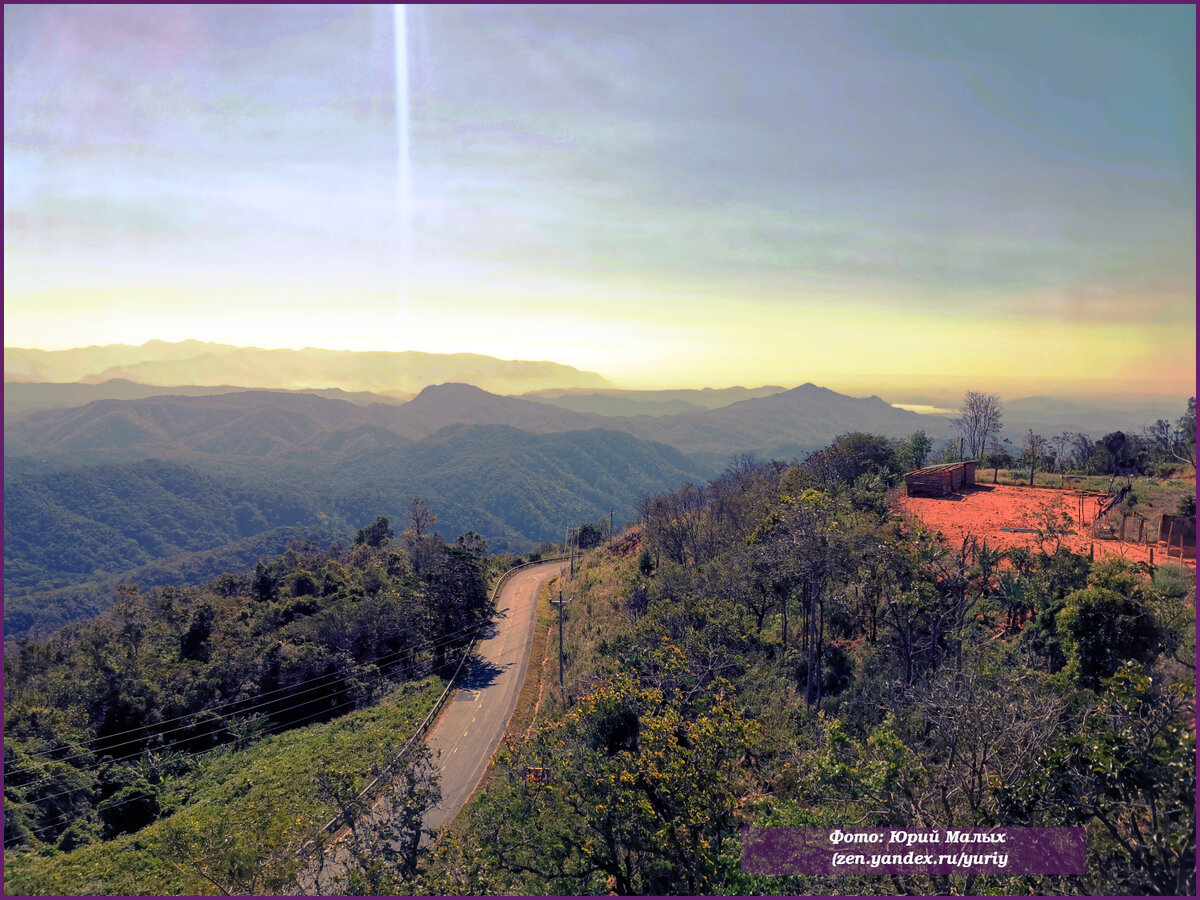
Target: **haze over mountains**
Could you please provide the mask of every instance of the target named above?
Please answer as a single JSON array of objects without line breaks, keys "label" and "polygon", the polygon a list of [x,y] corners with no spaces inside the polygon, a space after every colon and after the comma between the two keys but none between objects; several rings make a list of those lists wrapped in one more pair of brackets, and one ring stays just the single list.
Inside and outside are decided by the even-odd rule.
[{"label": "haze over mountains", "polygon": [[[419,384],[466,363],[462,357],[390,354],[308,368],[321,387],[288,391],[307,352],[265,351],[229,352],[230,370],[213,368],[226,348],[153,342],[141,348],[108,347],[56,353],[7,351],[6,387],[5,434],[7,635],[41,634],[108,605],[118,583],[183,584],[243,567],[258,555],[280,552],[299,536],[330,541],[385,514],[402,528],[411,498],[422,497],[439,517],[438,528],[448,539],[471,529],[482,534],[491,550],[525,551],[544,540],[560,540],[567,525],[602,519],[632,520],[638,498],[710,478],[738,453],[797,458],[846,430],[866,430],[901,436],[934,421],[872,399],[852,399],[815,386],[620,393],[597,376],[547,364],[469,358],[474,381],[519,388],[523,396],[504,396],[467,383]],[[168,379],[171,372],[218,381],[256,380],[272,388],[141,384],[130,379]],[[348,388],[365,385],[395,391],[419,387],[411,401]],[[73,376],[95,383],[31,382]]]},{"label": "haze over mountains", "polygon": [[[563,366],[460,355],[269,351],[188,341],[178,345],[154,341],[140,347],[114,346],[52,352],[5,349],[6,625],[9,635],[44,632],[109,604],[117,583],[184,584],[242,567],[260,555],[280,552],[297,537],[332,541],[384,514],[402,528],[410,499],[422,497],[439,517],[438,528],[448,539],[471,529],[482,534],[491,550],[523,552],[546,540],[560,540],[567,526],[614,516],[619,523],[634,518],[637,499],[717,475],[735,455],[797,459],[852,430],[901,437],[923,429],[938,442],[953,436],[949,419],[897,409],[877,397],[853,398],[816,385],[660,391],[621,391],[600,376]],[[1005,412],[1009,433],[1016,421],[1096,420],[1096,410],[1033,397]],[[170,384],[185,377],[201,383]]]},{"label": "haze over mountains", "polygon": [[178,342],[150,341],[138,347],[122,344],[53,351],[5,347],[5,381],[102,383],[116,379],[157,386],[223,386],[288,389],[336,388],[408,397],[430,384],[449,382],[471,383],[499,393],[518,393],[546,388],[603,388],[610,384],[600,375],[551,362],[507,360],[473,354],[435,354],[416,352],[357,352],[307,348],[300,350],[268,350],[194,341]]},{"label": "haze over mountains", "polygon": [[7,457],[71,457],[78,461],[111,461],[137,455],[185,459],[201,457],[299,458],[316,453],[344,453],[398,446],[425,438],[450,425],[505,425],[533,434],[599,429],[623,432],[642,440],[666,444],[691,457],[699,470],[716,471],[733,455],[750,452],[762,456],[797,456],[824,445],[844,431],[859,430],[901,436],[939,421],[892,407],[878,398],[852,399],[812,384],[720,407],[664,416],[604,416],[571,410],[524,398],[500,396],[466,384],[429,386],[408,403],[359,405],[343,400],[297,392],[241,391],[203,396],[162,396],[128,400],[103,400],[69,408],[32,410],[12,418],[6,426]]}]

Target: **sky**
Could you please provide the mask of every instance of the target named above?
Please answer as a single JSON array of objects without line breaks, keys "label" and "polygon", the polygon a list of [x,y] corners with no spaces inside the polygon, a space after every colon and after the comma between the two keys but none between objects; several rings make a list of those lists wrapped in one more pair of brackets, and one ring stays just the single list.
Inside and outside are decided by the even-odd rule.
[{"label": "sky", "polygon": [[1083,397],[1195,393],[1195,8],[1188,6],[406,6],[5,6],[5,346],[50,348],[193,338],[247,346],[476,353],[574,364],[630,388],[817,383],[843,392],[911,403],[943,403],[966,390]]}]

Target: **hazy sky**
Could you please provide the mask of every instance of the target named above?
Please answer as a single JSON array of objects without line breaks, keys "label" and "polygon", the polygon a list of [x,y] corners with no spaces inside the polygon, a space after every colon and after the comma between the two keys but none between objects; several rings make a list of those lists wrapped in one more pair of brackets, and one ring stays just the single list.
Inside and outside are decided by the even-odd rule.
[{"label": "hazy sky", "polygon": [[5,345],[51,348],[192,338],[253,346],[481,352],[504,358],[551,359],[600,372],[624,387],[815,383],[907,402],[972,388],[1009,394],[1192,393],[1195,380],[1195,9],[1189,6],[935,7],[476,7],[5,6]]}]

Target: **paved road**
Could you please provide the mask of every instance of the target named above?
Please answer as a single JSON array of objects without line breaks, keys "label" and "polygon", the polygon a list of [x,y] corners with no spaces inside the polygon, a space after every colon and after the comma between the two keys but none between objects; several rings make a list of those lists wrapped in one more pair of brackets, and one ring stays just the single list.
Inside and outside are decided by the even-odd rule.
[{"label": "paved road", "polygon": [[[434,752],[440,776],[443,800],[425,816],[424,827],[431,830],[441,828],[455,817],[473,793],[512,716],[528,664],[537,612],[537,597],[543,584],[565,568],[561,561],[530,567],[509,577],[497,598],[497,616],[484,631],[473,658],[465,665],[458,682],[459,687],[425,741]],[[323,888],[343,876],[350,857],[345,848],[335,845],[324,856],[313,861],[300,875],[296,893],[307,896],[327,894]],[[372,816],[387,815],[377,807]]]},{"label": "paved road", "polygon": [[532,567],[510,576],[497,599],[498,616],[484,633],[474,659],[468,662],[460,678],[459,688],[425,742],[437,756],[443,800],[425,816],[425,827],[436,830],[451,821],[471,796],[482,777],[488,763],[503,736],[514,710],[528,664],[536,617],[538,593],[544,583],[563,569],[564,563],[556,562]]}]

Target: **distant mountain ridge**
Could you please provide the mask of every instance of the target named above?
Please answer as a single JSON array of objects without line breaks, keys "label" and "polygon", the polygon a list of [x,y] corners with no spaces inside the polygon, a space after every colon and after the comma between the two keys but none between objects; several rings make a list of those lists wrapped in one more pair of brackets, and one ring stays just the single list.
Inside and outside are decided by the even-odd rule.
[{"label": "distant mountain ridge", "polygon": [[[123,378],[99,383],[66,383],[6,381],[4,385],[4,416],[6,420],[22,413],[37,409],[58,409],[75,407],[99,400],[128,400],[162,396],[207,396],[260,389],[232,385],[210,386],[160,386],[139,384]],[[322,389],[306,389],[303,393],[335,399],[341,399],[362,406],[378,403],[397,405],[412,398],[407,395],[387,395],[362,391],[351,392],[336,388]]]},{"label": "distant mountain ridge", "polygon": [[742,387],[658,390],[630,390],[612,389],[593,391],[578,389],[549,389],[527,393],[525,398],[577,411],[609,416],[670,415],[707,409],[716,409],[741,400],[760,398],[783,392],[785,388],[775,385],[767,385],[755,388]]},{"label": "distant mountain ridge", "polygon": [[[931,419],[891,407],[877,398],[855,399],[813,385],[672,416],[607,417],[494,393],[461,383],[427,387],[408,403],[355,403],[335,397],[275,390],[245,390],[198,396],[169,395],[95,401],[75,408],[33,410],[8,418],[5,425],[6,547],[6,587],[20,615],[9,624],[43,628],[70,619],[65,607],[82,612],[105,608],[114,579],[135,576],[146,583],[178,583],[185,571],[206,571],[311,522],[326,529],[366,525],[380,513],[402,523],[413,496],[427,500],[448,539],[468,529],[482,533],[491,549],[520,551],[562,534],[565,526],[601,519],[612,509],[622,522],[634,516],[638,497],[675,489],[685,481],[699,483],[716,474],[737,454],[796,459],[849,430],[900,436],[930,425]],[[208,510],[197,497],[223,497]],[[65,605],[60,615],[45,605]]]},{"label": "distant mountain ridge", "polygon": [[1118,430],[1128,433],[1137,433],[1161,418],[1173,425],[1186,409],[1186,398],[1181,397],[1176,400],[1153,399],[1137,402],[1132,401],[1116,402],[1104,405],[1039,396],[1004,401],[1003,418],[1004,432],[1014,440],[1031,429],[1046,436],[1067,431],[1082,432],[1096,439]]},{"label": "distant mountain ridge", "polygon": [[250,388],[301,390],[330,388],[409,396],[434,383],[461,382],[476,385],[498,393],[519,393],[548,388],[606,388],[611,384],[599,374],[548,361],[505,360],[469,353],[437,354],[414,351],[344,351],[307,348],[300,350],[269,350],[194,341],[177,342],[151,341],[139,346],[119,344],[55,351],[5,347],[5,382],[101,383],[117,379],[155,386],[216,386],[232,384]]},{"label": "distant mountain ridge", "polygon": [[344,400],[299,393],[248,390],[208,396],[162,396],[128,400],[105,400],[67,409],[44,409],[27,412],[6,423],[6,456],[74,455],[91,462],[114,461],[132,454],[186,459],[198,456],[249,457],[268,460],[331,452],[341,454],[394,447],[422,439],[451,425],[506,425],[534,435],[593,429],[621,431],[645,441],[668,445],[697,459],[708,472],[716,473],[733,454],[750,453],[766,457],[797,458],[848,431],[863,431],[899,437],[923,428],[937,436],[939,422],[948,430],[947,421],[900,410],[876,398],[851,398],[812,384],[724,406],[668,416],[611,417],[575,411],[519,397],[503,397],[463,383],[427,387],[411,401],[397,405],[378,403],[361,406]]}]

